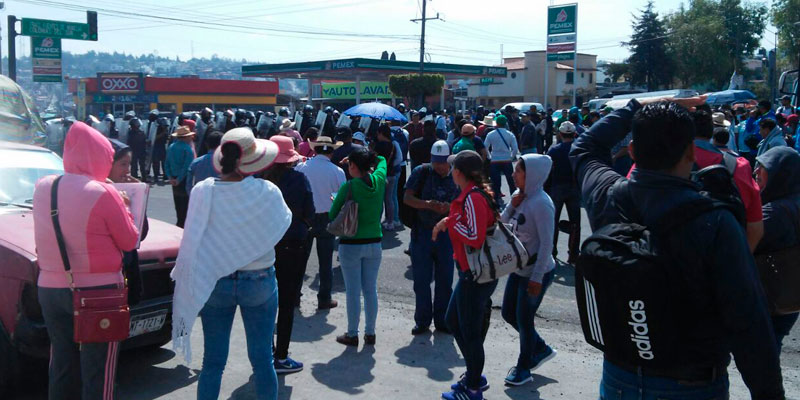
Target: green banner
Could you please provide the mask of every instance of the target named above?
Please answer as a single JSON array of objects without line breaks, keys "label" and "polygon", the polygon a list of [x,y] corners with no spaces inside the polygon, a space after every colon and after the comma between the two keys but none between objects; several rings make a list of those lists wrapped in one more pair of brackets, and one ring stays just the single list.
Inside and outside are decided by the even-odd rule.
[{"label": "green banner", "polygon": [[78,23],[62,21],[47,20],[27,18],[22,18],[22,31],[21,35],[32,36],[47,36],[57,38],[80,40],[97,40],[96,34],[90,35],[89,25],[84,23]]},{"label": "green banner", "polygon": [[552,6],[548,7],[548,35],[572,33],[576,33],[577,26],[576,22],[577,16],[577,4],[569,4],[571,5]]},{"label": "green banner", "polygon": [[566,53],[563,53],[547,54],[547,61],[561,61],[574,60],[575,56],[575,52],[570,52]]},{"label": "green banner", "polygon": [[[348,82],[346,83],[322,83],[322,97],[332,99],[356,99],[356,86],[355,82]],[[384,82],[361,82],[361,100],[378,99],[391,99],[392,95],[390,91],[388,83]]]}]

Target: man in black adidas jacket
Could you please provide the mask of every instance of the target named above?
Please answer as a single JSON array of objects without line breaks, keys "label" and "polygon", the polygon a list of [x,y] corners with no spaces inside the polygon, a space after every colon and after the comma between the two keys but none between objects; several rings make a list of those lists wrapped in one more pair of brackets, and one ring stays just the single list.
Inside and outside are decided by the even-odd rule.
[{"label": "man in black adidas jacket", "polygon": [[[600,393],[602,399],[613,393],[643,390],[647,399],[667,391],[677,398],[727,398],[728,389],[727,368],[732,354],[753,399],[784,399],[779,358],[764,296],[744,232],[731,213],[723,209],[715,209],[684,224],[671,233],[681,240],[680,253],[671,255],[684,277],[685,285],[674,301],[685,305],[691,329],[681,333],[683,365],[679,370],[654,373],[644,370],[640,379],[635,366],[615,364],[605,357]],[[700,198],[698,187],[689,179],[694,161],[694,126],[686,109],[704,103],[705,97],[674,100],[679,103],[649,101],[644,106],[635,100],[594,124],[588,132],[580,136],[571,147],[570,158],[580,186],[592,229],[622,221],[611,186],[625,178],[612,169],[610,149],[632,131],[632,154],[638,166],[632,173],[628,187],[638,210],[643,210],[643,223],[649,227],[673,207]]]}]

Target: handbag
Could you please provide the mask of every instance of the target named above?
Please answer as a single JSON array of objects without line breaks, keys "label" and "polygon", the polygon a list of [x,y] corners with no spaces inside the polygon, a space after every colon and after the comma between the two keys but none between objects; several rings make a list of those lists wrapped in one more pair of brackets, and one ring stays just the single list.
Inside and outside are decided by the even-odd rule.
[{"label": "handbag", "polygon": [[[487,230],[485,241],[479,249],[464,244],[468,265],[473,278],[478,283],[487,283],[523,269],[528,263],[529,255],[523,244],[511,231],[511,227],[501,222],[499,214],[492,200],[482,189],[474,188],[467,195],[473,192],[479,192],[493,208],[496,220],[493,226]],[[462,214],[465,212],[462,203]]]},{"label": "handbag", "polygon": [[60,175],[53,183],[51,190],[51,216],[55,234],[67,277],[67,281],[73,294],[73,340],[78,343],[99,343],[118,342],[128,338],[130,329],[130,312],[128,302],[128,291],[127,287],[97,289],[76,289],[59,221],[57,199],[58,186],[62,177]]},{"label": "handbag", "polygon": [[[795,246],[767,253],[754,255],[762,286],[765,292],[769,309],[773,315],[780,315],[794,313],[800,311],[800,266],[797,261],[800,257],[800,245]],[[800,226],[795,222],[795,227],[800,234]]]},{"label": "handbag", "polygon": [[327,231],[335,236],[344,237],[352,237],[356,235],[358,230],[358,203],[352,199],[352,188],[348,184],[348,190],[347,197],[343,206],[336,218],[328,224]]}]

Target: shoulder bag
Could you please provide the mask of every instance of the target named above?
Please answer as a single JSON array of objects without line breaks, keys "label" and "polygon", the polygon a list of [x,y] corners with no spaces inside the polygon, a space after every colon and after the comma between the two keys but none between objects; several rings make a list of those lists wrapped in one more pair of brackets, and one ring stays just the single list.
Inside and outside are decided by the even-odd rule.
[{"label": "shoulder bag", "polygon": [[67,251],[60,225],[57,198],[58,187],[61,177],[57,177],[53,184],[51,190],[51,216],[59,249],[67,277],[67,281],[73,294],[73,340],[78,343],[99,343],[118,342],[128,338],[130,327],[130,312],[128,302],[128,288],[123,285],[117,288],[93,289],[79,289],[75,286]]},{"label": "shoulder bag", "polygon": [[[523,269],[528,263],[529,255],[523,244],[511,231],[509,226],[501,222],[499,214],[492,200],[483,190],[475,188],[468,193],[467,197],[473,192],[477,192],[482,195],[493,210],[495,215],[495,224],[487,230],[485,241],[479,249],[464,245],[468,264],[474,280],[478,283],[487,283]],[[462,214],[466,212],[462,203]]]},{"label": "shoulder bag", "polygon": [[[800,266],[797,261],[800,257],[800,244],[791,247],[767,253],[754,255],[761,283],[766,295],[769,309],[773,315],[780,315],[794,313],[800,311]],[[795,222],[796,234],[800,234],[800,226]],[[793,215],[790,211],[787,215]]]},{"label": "shoulder bag", "polygon": [[348,189],[347,197],[343,206],[336,218],[328,224],[327,231],[335,236],[344,237],[352,237],[356,235],[358,230],[358,203],[352,199],[352,182],[348,184]]}]

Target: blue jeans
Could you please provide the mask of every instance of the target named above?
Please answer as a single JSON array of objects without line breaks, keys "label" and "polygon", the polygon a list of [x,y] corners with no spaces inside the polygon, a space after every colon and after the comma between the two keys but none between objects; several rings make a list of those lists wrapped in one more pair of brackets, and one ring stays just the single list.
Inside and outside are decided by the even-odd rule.
[{"label": "blue jeans", "polygon": [[490,165],[490,174],[491,184],[497,204],[502,204],[502,197],[501,193],[502,183],[501,181],[503,176],[505,176],[510,192],[513,193],[516,189],[512,176],[513,170],[513,162],[492,162]]},{"label": "blue jeans", "polygon": [[727,373],[717,377],[714,381],[707,384],[687,384],[681,383],[677,380],[668,378],[643,376],[623,369],[606,360],[603,364],[603,375],[600,387],[600,400],[719,400],[728,399],[729,394],[728,390],[729,384]]},{"label": "blue jeans", "polygon": [[381,243],[372,243],[368,244],[339,244],[339,257],[346,290],[348,325],[347,336],[357,336],[361,311],[361,297],[362,291],[364,296],[365,320],[365,334],[374,335],[378,309],[377,280],[382,254]]},{"label": "blue jeans", "polygon": [[[435,242],[431,240],[432,234],[432,229],[413,229],[411,233],[411,257],[413,280],[413,289],[415,293],[416,302],[414,318],[417,326],[423,327],[430,326],[432,319],[437,327],[446,327],[445,315],[452,292],[452,287],[454,266],[452,245],[447,232],[441,232]],[[433,300],[431,296],[431,284],[435,280],[435,286]]]},{"label": "blue jeans", "polygon": [[793,326],[797,321],[800,313],[794,313],[790,314],[780,315],[775,315],[771,317],[774,331],[778,347],[779,353],[782,347],[782,342],[785,336],[789,335]]},{"label": "blue jeans", "polygon": [[384,198],[385,222],[393,222],[397,220],[396,215],[398,205],[397,198],[397,189],[398,175],[392,176],[387,176],[386,188]]},{"label": "blue jeans", "polygon": [[474,281],[465,273],[459,270],[459,278],[452,295],[445,318],[463,356],[466,364],[466,383],[468,388],[477,390],[480,386],[480,378],[485,362],[482,333],[484,321],[484,314],[492,295],[498,284],[497,280],[491,282],[480,284]]},{"label": "blue jeans", "polygon": [[509,275],[503,299],[502,314],[504,320],[517,330],[520,336],[520,354],[516,365],[518,369],[530,369],[533,356],[545,350],[546,346],[545,342],[536,331],[534,319],[537,311],[547,290],[553,281],[555,270],[551,270],[543,276],[541,293],[535,297],[528,295],[527,290],[529,279],[515,274]]},{"label": "blue jeans", "polygon": [[202,370],[199,376],[197,400],[218,399],[222,376],[228,357],[231,331],[236,308],[240,307],[246,335],[248,356],[254,373],[257,399],[276,399],[278,387],[277,375],[274,369],[271,343],[273,336],[278,306],[278,291],[274,268],[253,271],[241,271],[220,279],[200,313],[204,338],[204,353]]},{"label": "blue jeans", "polygon": [[332,278],[332,263],[335,241],[335,237],[327,231],[327,226],[330,220],[327,212],[315,214],[312,221],[312,225],[307,238],[306,253],[306,263],[310,257],[312,245],[315,238],[317,242],[316,246],[319,268],[319,282],[318,302],[322,303],[326,303],[331,300]]}]

